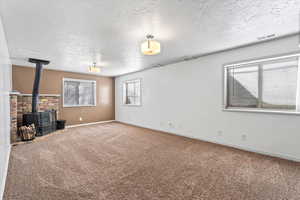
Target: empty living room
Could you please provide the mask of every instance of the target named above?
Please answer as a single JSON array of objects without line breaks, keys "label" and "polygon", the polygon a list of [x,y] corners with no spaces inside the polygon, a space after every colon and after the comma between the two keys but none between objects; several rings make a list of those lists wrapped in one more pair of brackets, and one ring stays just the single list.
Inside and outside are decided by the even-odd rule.
[{"label": "empty living room", "polygon": [[0,0],[0,200],[300,200],[300,0],[75,0]]}]

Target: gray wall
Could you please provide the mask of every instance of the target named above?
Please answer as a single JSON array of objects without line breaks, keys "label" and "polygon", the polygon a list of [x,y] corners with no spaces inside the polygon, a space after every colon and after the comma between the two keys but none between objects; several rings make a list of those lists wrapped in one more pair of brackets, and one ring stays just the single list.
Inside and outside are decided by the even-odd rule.
[{"label": "gray wall", "polygon": [[0,176],[0,199],[2,199],[3,192],[5,184],[5,180],[6,176],[8,163],[10,148],[10,119],[9,114],[10,110],[9,101],[9,93],[11,89],[11,65],[8,52],[7,44],[0,16],[0,120]]},{"label": "gray wall", "polygon": [[[257,113],[235,112],[226,112],[222,110],[223,93],[223,65],[226,64],[239,61],[299,51],[298,43],[300,39],[296,36],[285,38],[242,48],[202,57],[198,59],[175,64],[119,77],[115,79],[116,120],[136,125],[209,141],[219,143],[244,149],[300,161],[300,116],[292,115]],[[136,78],[142,78],[142,106],[138,107],[126,106],[122,106],[122,82]]]}]

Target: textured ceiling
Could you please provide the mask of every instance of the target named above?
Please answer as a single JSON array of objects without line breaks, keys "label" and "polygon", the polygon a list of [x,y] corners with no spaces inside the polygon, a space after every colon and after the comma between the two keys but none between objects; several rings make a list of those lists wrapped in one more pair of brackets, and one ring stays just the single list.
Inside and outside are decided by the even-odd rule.
[{"label": "textured ceiling", "polygon": [[[102,75],[114,76],[139,70],[168,62],[178,58],[202,54],[250,43],[257,42],[257,38],[273,34],[277,37],[298,32],[299,26],[299,20],[300,0],[169,0],[61,0],[57,1],[49,0],[1,0],[0,9],[7,37],[11,57],[14,64],[28,65],[25,58],[32,57],[47,59],[52,61],[48,68],[70,71],[88,73],[88,66],[95,61],[103,67]],[[140,44],[148,33],[153,34],[162,44],[162,54],[155,56],[145,56],[140,53]]]}]

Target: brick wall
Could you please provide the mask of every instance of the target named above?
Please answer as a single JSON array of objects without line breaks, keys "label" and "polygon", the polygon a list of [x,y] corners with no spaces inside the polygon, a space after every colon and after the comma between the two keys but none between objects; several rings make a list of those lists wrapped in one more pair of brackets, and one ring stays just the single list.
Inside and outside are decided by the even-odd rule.
[{"label": "brick wall", "polygon": [[11,131],[11,143],[18,141],[17,132],[17,123],[18,103],[18,95],[16,94],[11,94],[10,97],[10,109],[11,125],[10,123]]},{"label": "brick wall", "polygon": [[[48,110],[52,110],[53,109],[57,111],[57,116],[59,116],[59,108],[60,98],[59,96],[45,95],[40,95],[38,106],[38,111],[41,112]],[[19,95],[18,98],[18,115],[17,119],[18,123],[18,127],[22,125],[22,118],[23,114],[28,113],[30,113],[32,108],[32,96],[30,95]]]},{"label": "brick wall", "polygon": [[[16,142],[20,140],[18,136],[17,131],[18,127],[22,126],[22,120],[23,114],[31,112],[32,99],[32,95],[23,94],[13,93],[10,95],[11,107],[11,143]],[[59,112],[60,96],[58,95],[44,95],[40,94],[39,102],[38,106],[39,110],[37,110],[43,112],[41,111],[51,110],[53,109],[57,111],[57,116],[59,116]]]}]

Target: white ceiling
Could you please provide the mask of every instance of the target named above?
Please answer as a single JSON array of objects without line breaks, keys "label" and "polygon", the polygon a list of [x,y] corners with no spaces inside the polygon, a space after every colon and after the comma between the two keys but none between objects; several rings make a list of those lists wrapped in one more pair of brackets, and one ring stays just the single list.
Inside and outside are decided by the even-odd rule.
[{"label": "white ceiling", "polygon": [[[88,67],[96,60],[103,68],[101,75],[114,76],[139,70],[186,56],[198,55],[250,43],[257,42],[257,38],[276,33],[276,37],[298,32],[299,28],[299,22],[300,0],[169,0],[39,0],[1,0],[0,9],[4,25],[11,57],[14,64],[29,65],[25,60],[29,57],[33,57],[52,60],[48,68],[69,71],[88,73]],[[145,56],[140,53],[140,44],[148,33],[153,34],[162,44],[162,54],[155,56]]]}]

